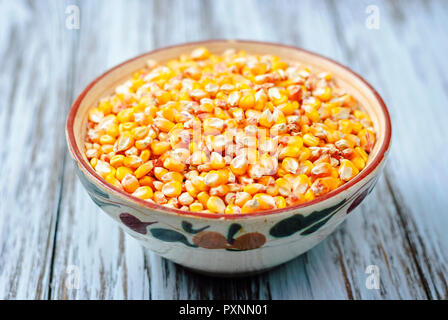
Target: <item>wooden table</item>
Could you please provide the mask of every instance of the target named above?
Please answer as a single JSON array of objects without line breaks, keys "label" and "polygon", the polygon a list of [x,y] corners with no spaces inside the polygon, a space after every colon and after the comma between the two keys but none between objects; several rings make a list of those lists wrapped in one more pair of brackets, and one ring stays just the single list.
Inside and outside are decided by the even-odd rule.
[{"label": "wooden table", "polygon": [[[448,199],[448,147],[448,1],[441,1],[214,1],[0,1],[0,299],[372,299],[446,299],[448,295]],[[149,50],[173,44],[210,38],[236,38],[271,41],[300,46],[338,60],[362,75],[376,87],[389,107],[393,124],[393,144],[386,168],[375,190],[348,221],[321,244],[294,260],[268,273],[249,278],[224,280],[194,274],[140,247],[137,242],[126,235],[92,202],[78,180],[65,143],[64,126],[68,110],[75,97],[94,78],[117,63]],[[371,265],[377,266],[380,277],[380,289],[370,289],[366,284]],[[78,7],[80,15],[80,28],[76,30],[76,13]],[[379,12],[379,26],[375,20]]]}]

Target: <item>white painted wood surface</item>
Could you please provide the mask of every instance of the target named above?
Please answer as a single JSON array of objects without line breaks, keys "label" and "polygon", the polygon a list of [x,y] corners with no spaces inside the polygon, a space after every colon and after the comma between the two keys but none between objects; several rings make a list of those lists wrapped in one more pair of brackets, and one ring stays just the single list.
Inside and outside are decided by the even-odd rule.
[{"label": "white painted wood surface", "polygon": [[[448,65],[446,57],[448,50],[448,1],[374,1],[380,13],[379,30],[366,28],[367,8],[372,1],[223,1],[0,1],[0,216],[0,299],[343,299],[447,299],[448,232],[447,198],[448,176]],[[318,52],[346,64],[371,82],[383,97],[390,110],[393,124],[393,145],[385,172],[374,191],[346,223],[320,245],[289,263],[263,275],[239,279],[217,279],[194,274],[141,248],[134,240],[127,236],[91,201],[79,182],[67,152],[63,133],[66,114],[71,103],[84,87],[99,74],[122,61],[149,50],[167,45],[211,38],[235,38],[271,41],[294,45]],[[66,29],[66,7],[73,4],[80,8],[80,30]],[[379,266],[381,283],[379,291],[366,288],[366,269],[369,265]],[[78,289],[74,280],[77,274],[79,278]]]}]

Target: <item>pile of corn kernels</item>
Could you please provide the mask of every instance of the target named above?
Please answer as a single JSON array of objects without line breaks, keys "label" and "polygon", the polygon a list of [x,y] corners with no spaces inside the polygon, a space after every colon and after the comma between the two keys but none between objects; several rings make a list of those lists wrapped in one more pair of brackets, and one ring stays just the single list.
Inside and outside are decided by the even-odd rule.
[{"label": "pile of corn kernels", "polygon": [[357,102],[349,93],[337,86],[330,73],[313,71],[298,63],[284,61],[273,55],[256,56],[230,49],[219,55],[211,54],[206,48],[202,47],[163,64],[150,60],[145,68],[135,73],[132,78],[116,88],[114,94],[102,100],[89,111],[85,153],[95,171],[110,184],[136,197],[168,207],[195,212],[238,214],[286,207],[312,200],[337,188],[354,177],[364,168],[375,143],[376,138],[369,115],[359,109]]}]

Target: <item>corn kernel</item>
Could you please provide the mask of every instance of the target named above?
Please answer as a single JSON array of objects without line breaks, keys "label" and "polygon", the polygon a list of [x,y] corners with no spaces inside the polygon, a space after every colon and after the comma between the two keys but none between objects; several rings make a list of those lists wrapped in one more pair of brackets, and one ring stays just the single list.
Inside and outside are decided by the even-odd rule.
[{"label": "corn kernel", "polygon": [[182,191],[182,185],[180,182],[176,181],[172,181],[165,184],[164,185],[162,189],[162,193],[166,196],[171,197],[176,197],[180,195]]},{"label": "corn kernel", "polygon": [[224,213],[226,206],[223,200],[220,198],[216,196],[211,196],[207,201],[207,209],[213,212],[218,213]]},{"label": "corn kernel", "polygon": [[312,134],[305,134],[303,137],[303,142],[306,146],[311,147],[317,146],[319,143],[319,138],[316,137],[311,135]]},{"label": "corn kernel", "polygon": [[146,162],[137,168],[134,173],[136,177],[136,178],[140,179],[141,178],[150,172],[153,168],[153,163],[149,161],[150,162]]},{"label": "corn kernel", "polygon": [[121,155],[115,155],[110,159],[110,163],[113,167],[117,168],[123,165],[123,162],[125,158],[125,156]]},{"label": "corn kernel", "polygon": [[138,181],[136,177],[134,175],[130,174],[126,174],[122,180],[121,183],[125,191],[132,193],[137,190],[138,187],[140,186]]},{"label": "corn kernel", "polygon": [[132,194],[134,196],[144,200],[149,199],[151,199],[153,196],[153,190],[148,186],[140,186],[142,187],[138,187]]}]

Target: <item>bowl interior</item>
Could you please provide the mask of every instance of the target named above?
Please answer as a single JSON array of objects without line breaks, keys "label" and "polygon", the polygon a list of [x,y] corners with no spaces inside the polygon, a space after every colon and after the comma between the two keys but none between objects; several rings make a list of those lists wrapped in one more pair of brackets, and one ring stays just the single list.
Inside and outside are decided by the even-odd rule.
[{"label": "bowl interior", "polygon": [[357,99],[361,107],[372,119],[377,136],[377,141],[373,150],[370,155],[366,168],[378,157],[383,157],[390,141],[390,119],[381,99],[374,89],[354,73],[342,65],[316,54],[292,47],[274,44],[244,41],[219,40],[199,43],[190,43],[156,50],[125,62],[108,71],[90,84],[78,98],[79,105],[76,110],[72,110],[68,118],[72,117],[73,126],[68,126],[68,130],[72,130],[74,139],[71,148],[79,149],[83,159],[88,167],[88,161],[85,155],[84,139],[86,132],[86,127],[88,116],[88,110],[96,105],[98,100],[112,93],[115,87],[129,79],[135,71],[144,67],[148,59],[153,59],[162,62],[175,58],[184,53],[188,53],[199,46],[205,46],[213,53],[221,53],[230,48],[238,50],[244,50],[249,53],[258,54],[274,54],[286,60],[299,62],[309,66],[314,70],[331,72],[340,87],[344,88]]}]

